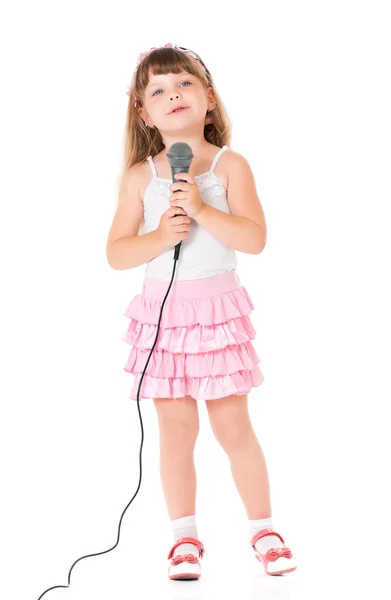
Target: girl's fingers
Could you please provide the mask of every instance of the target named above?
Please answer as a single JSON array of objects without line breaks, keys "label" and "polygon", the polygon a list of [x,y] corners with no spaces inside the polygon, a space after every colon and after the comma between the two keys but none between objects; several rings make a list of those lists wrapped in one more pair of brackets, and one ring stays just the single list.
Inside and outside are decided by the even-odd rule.
[{"label": "girl's fingers", "polygon": [[174,206],[171,207],[171,212],[174,214],[178,214],[178,213],[186,215],[184,214],[186,214],[184,210],[180,207]]}]

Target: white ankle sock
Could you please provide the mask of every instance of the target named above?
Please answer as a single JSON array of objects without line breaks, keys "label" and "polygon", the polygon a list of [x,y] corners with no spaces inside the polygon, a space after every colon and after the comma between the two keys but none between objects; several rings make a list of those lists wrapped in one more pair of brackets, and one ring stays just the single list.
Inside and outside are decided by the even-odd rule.
[{"label": "white ankle sock", "polygon": [[[196,521],[196,514],[173,520],[171,520],[171,524],[175,543],[179,538],[188,537],[193,537],[198,539],[198,533]],[[179,554],[189,553],[193,553],[195,556],[199,557],[200,554],[197,546],[193,544],[188,543],[184,543],[179,545],[175,550],[173,555],[175,556]]]},{"label": "white ankle sock", "polygon": [[[264,554],[271,548],[279,548],[283,547],[281,540],[276,536],[269,535],[262,538],[257,541],[256,546],[257,550],[263,554]],[[274,529],[273,524],[272,517],[267,518],[255,520],[249,520],[250,533],[251,539],[259,530],[267,528]]]}]

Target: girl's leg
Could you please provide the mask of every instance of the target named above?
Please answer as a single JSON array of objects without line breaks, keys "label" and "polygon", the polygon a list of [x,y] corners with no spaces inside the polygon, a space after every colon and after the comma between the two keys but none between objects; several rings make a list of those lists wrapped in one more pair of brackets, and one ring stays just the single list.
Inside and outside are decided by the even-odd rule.
[{"label": "girl's leg", "polygon": [[[247,395],[241,396],[231,396],[216,400],[210,400],[206,403],[212,428],[218,441],[229,457],[231,469],[236,486],[244,504],[248,516],[250,528],[250,540],[259,531],[267,528],[274,529],[271,516],[271,506],[268,474],[265,459],[249,418]],[[264,554],[271,548],[277,549],[282,547],[281,539],[277,536],[271,535],[258,540],[255,545],[259,553]],[[280,556],[277,561],[267,568],[274,573],[292,572],[296,567],[292,558]]]},{"label": "girl's leg", "polygon": [[177,399],[165,398],[154,399],[159,424],[160,442],[160,469],[162,486],[170,520],[174,520],[196,514],[196,474],[194,460],[194,453],[195,445],[199,431],[199,419],[197,402],[189,396]]},{"label": "girl's leg", "polygon": [[247,395],[240,396],[234,395],[223,398],[206,401],[211,426],[217,440],[227,454],[230,462],[231,469],[235,484],[244,504],[247,513],[248,519],[253,520],[271,517],[271,510],[270,489],[267,468],[264,455],[256,436],[250,420]]}]

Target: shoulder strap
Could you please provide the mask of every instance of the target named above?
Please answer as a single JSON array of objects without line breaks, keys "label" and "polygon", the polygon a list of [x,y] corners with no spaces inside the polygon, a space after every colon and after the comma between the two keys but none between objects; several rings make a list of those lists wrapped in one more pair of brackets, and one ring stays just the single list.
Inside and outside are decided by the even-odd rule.
[{"label": "shoulder strap", "polygon": [[210,170],[210,172],[213,172],[215,166],[220,156],[224,151],[228,149],[228,148],[225,144],[218,152],[215,157],[212,163]]},{"label": "shoulder strap", "polygon": [[157,172],[151,156],[148,156],[147,159],[149,163],[154,177],[157,177]]}]

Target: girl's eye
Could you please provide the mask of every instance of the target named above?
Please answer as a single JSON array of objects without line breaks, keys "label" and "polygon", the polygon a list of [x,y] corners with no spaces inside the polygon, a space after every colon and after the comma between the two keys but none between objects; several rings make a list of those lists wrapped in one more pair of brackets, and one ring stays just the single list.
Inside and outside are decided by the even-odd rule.
[{"label": "girl's eye", "polygon": [[[158,91],[163,91],[160,89],[157,90],[151,95],[154,96],[156,95]],[[189,81],[185,81],[181,82],[181,86],[182,84],[183,83],[189,83],[191,86],[191,82]]]}]

